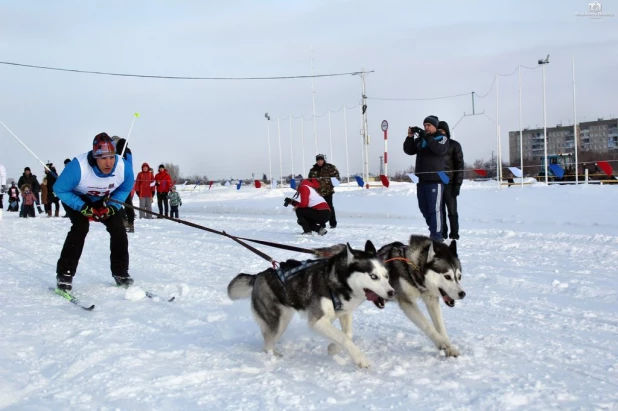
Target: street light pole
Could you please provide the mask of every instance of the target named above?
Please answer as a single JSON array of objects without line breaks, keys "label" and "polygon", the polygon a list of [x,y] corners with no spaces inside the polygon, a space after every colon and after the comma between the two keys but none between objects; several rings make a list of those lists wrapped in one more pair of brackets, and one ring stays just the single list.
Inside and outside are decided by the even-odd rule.
[{"label": "street light pole", "polygon": [[542,60],[538,60],[538,64],[542,65],[543,87],[543,107],[544,129],[544,149],[545,179],[545,183],[548,184],[548,163],[547,158],[548,154],[547,149],[547,131],[546,108],[546,80],[545,67],[549,62],[549,55],[547,55],[546,59]]},{"label": "street light pole", "polygon": [[270,119],[271,119],[268,113],[268,112],[265,113],[265,117],[267,120],[267,128],[268,144],[268,148],[269,168],[269,175],[271,183],[271,189],[273,189],[273,183],[272,166],[271,155],[271,151],[270,146],[271,148],[270,139]]}]

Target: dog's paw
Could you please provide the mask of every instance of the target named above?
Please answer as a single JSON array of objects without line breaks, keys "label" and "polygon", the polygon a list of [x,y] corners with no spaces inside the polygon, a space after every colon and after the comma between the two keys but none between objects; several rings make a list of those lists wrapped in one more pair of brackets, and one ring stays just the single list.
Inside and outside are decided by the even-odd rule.
[{"label": "dog's paw", "polygon": [[365,369],[369,368],[371,364],[370,363],[368,359],[363,355],[355,359],[354,360],[355,364],[360,368],[364,368]]},{"label": "dog's paw", "polygon": [[269,356],[280,358],[284,356],[281,353],[274,349],[269,349],[271,350],[264,350],[265,353]]},{"label": "dog's paw", "polygon": [[341,346],[335,343],[330,343],[328,346],[328,355],[330,355],[332,356],[337,354],[341,352],[342,350]]},{"label": "dog's paw", "polygon": [[441,348],[444,352],[446,357],[458,357],[460,354],[458,350],[453,347],[449,345],[447,345]]}]

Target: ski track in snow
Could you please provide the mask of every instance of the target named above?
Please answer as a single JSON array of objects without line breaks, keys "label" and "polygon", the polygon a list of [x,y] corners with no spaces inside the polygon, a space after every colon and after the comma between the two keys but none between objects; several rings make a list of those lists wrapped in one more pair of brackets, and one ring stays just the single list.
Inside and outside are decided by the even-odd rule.
[{"label": "ski track in snow", "polygon": [[[231,303],[226,294],[227,283],[238,273],[263,271],[270,264],[227,238],[163,220],[136,220],[136,233],[130,235],[131,274],[139,286],[160,296],[160,300],[127,301],[124,289],[114,287],[109,270],[109,238],[103,226],[92,224],[74,284],[75,295],[85,303],[97,305],[93,312],[81,310],[46,289],[55,283],[55,265],[70,222],[66,219],[21,219],[6,211],[0,225],[0,325],[0,408],[12,410],[69,409],[80,410],[136,409],[151,410],[211,408],[228,410],[399,409],[618,409],[618,271],[618,228],[615,218],[589,210],[590,200],[617,204],[618,187],[532,187],[497,190],[478,184],[465,185],[460,198],[461,241],[458,245],[467,297],[452,308],[442,305],[448,334],[462,356],[446,359],[392,302],[383,311],[366,302],[354,315],[354,341],[373,363],[369,370],[356,369],[345,352],[332,357],[326,354],[327,340],[308,329],[303,318],[295,317],[279,344],[282,359],[261,352],[262,339],[247,301]],[[334,198],[340,225],[325,236],[301,237],[291,210],[280,206],[286,191],[215,189],[210,192],[182,192],[181,218],[235,235],[311,248],[345,242],[360,248],[368,237],[378,247],[394,240],[405,241],[411,233],[426,234],[412,184],[393,184],[389,190],[340,190]],[[255,245],[278,260],[310,256]],[[188,296],[178,295],[181,282],[190,285]]]}]

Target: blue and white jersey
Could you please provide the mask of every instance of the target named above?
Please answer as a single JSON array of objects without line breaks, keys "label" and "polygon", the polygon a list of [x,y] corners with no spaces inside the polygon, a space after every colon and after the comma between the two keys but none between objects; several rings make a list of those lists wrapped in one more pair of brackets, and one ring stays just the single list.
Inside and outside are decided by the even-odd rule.
[{"label": "blue and white jersey", "polygon": [[[123,203],[133,189],[134,175],[131,162],[123,159],[119,155],[115,155],[115,163],[110,174],[103,174],[97,166],[90,163],[88,158],[89,152],[75,158],[66,166],[54,185],[54,192],[61,201],[78,212],[86,202],[84,198],[89,199],[91,203],[96,203],[105,197],[109,197]],[[117,209],[121,206],[116,203],[112,203]]]}]

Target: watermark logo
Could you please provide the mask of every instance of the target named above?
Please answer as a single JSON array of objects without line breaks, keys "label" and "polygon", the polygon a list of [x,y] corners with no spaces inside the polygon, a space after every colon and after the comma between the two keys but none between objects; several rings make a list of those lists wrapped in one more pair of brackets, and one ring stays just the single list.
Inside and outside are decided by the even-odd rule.
[{"label": "watermark logo", "polygon": [[614,13],[606,12],[602,12],[602,5],[599,1],[595,1],[588,4],[588,12],[577,12],[574,14],[578,17],[586,17],[594,19],[599,19],[605,17],[614,17]]}]

